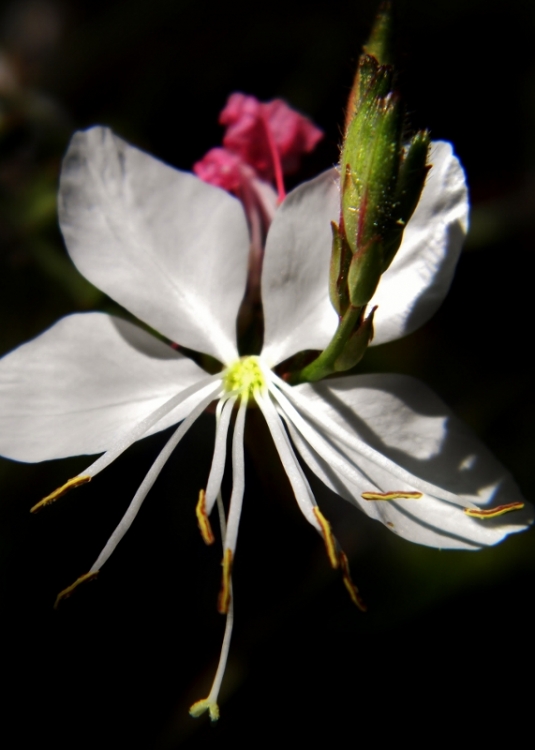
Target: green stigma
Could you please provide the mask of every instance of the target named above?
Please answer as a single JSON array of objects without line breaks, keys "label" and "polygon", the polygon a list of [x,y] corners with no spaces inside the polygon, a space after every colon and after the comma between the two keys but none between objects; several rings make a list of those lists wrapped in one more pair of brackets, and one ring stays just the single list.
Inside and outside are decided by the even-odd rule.
[{"label": "green stigma", "polygon": [[259,358],[255,356],[249,356],[240,359],[227,368],[223,383],[227,392],[238,392],[244,399],[254,395],[255,390],[264,390],[266,386],[266,381],[262,370],[259,363]]}]

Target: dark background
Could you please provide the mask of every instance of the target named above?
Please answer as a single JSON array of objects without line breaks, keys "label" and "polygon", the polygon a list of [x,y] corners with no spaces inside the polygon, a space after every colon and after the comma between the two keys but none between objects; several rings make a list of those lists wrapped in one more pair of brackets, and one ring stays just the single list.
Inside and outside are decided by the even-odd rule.
[{"label": "dark background", "polygon": [[[532,607],[535,566],[533,531],[511,538],[495,548],[476,553],[440,552],[406,543],[314,485],[352,562],[353,574],[371,610],[364,616],[353,608],[337,576],[329,570],[321,540],[301,518],[261,421],[253,413],[248,420],[247,485],[235,571],[236,627],[217,726],[187,717],[188,705],[207,694],[218,657],[223,623],[215,608],[220,572],[219,551],[205,548],[196,529],[194,503],[208,471],[213,439],[212,417],[202,417],[172,457],[130,531],[96,583],[86,585],[57,612],[52,610],[55,594],[91,566],[166,437],[143,440],[90,485],[33,518],[28,507],[86,465],[86,458],[32,466],[2,461],[0,518],[1,674],[5,688],[0,733],[7,749],[52,741],[56,747],[201,748],[232,742],[244,744],[310,744],[409,739],[414,742],[483,740],[504,730],[515,748],[533,700],[522,684],[533,675]],[[264,3],[163,0],[83,1],[21,0],[0,5],[0,346],[2,353],[40,332],[66,312],[113,308],[112,304],[76,274],[66,256],[56,223],[55,196],[60,159],[73,129],[100,123],[175,166],[187,169],[222,137],[216,118],[230,91],[244,91],[265,100],[281,96],[325,129],[325,141],[303,166],[301,180],[335,163],[344,108],[358,55],[372,22],[376,3],[308,2],[305,10],[291,1]],[[534,54],[535,6],[531,0],[408,0],[397,2],[400,85],[414,126],[431,128],[432,137],[451,140],[466,169],[473,202],[472,229],[449,296],[434,319],[410,337],[368,352],[361,370],[410,373],[426,381],[469,424],[516,477],[527,498],[533,500],[535,439],[531,363],[535,226],[535,59]]]}]

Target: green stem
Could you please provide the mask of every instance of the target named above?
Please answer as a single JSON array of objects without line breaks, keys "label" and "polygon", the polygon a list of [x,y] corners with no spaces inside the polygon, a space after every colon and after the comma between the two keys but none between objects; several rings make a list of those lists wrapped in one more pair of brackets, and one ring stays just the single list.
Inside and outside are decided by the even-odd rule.
[{"label": "green stem", "polygon": [[361,313],[362,307],[354,307],[350,305],[344,315],[341,319],[337,329],[331,341],[326,348],[316,359],[301,370],[291,374],[289,382],[294,385],[304,382],[315,382],[337,372],[334,363],[343,351],[348,340],[354,330]]}]

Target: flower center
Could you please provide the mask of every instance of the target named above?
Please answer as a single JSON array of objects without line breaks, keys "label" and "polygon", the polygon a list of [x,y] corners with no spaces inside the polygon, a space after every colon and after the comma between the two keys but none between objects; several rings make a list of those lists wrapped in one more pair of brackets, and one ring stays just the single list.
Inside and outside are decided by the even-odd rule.
[{"label": "flower center", "polygon": [[240,359],[228,367],[225,374],[223,382],[224,387],[227,392],[238,392],[242,397],[247,399],[251,396],[258,390],[264,390],[266,387],[266,382],[264,374],[257,356],[248,356]]}]

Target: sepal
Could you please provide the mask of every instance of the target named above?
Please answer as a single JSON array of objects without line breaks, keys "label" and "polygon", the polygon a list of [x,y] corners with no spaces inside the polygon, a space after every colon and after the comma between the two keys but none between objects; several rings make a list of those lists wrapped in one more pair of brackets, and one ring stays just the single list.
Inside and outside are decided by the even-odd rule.
[{"label": "sepal", "polygon": [[350,301],[355,308],[359,308],[364,307],[374,294],[380,279],[383,268],[383,258],[382,245],[380,239],[370,241],[367,245],[354,254],[349,268],[348,279],[348,285]]},{"label": "sepal", "polygon": [[373,337],[373,319],[376,308],[373,308],[369,315],[363,320],[347,341],[345,346],[342,352],[334,362],[334,370],[338,372],[342,372],[355,367],[364,355],[369,343]]},{"label": "sepal", "polygon": [[332,233],[333,235],[330,268],[329,291],[332,304],[339,316],[343,316],[349,304],[349,295],[347,281],[350,265],[353,257],[351,251],[345,238],[341,233],[339,228],[336,222],[331,222]]},{"label": "sepal", "polygon": [[399,170],[399,174],[394,197],[394,207],[391,224],[388,235],[389,239],[385,247],[383,273],[389,267],[401,243],[405,227],[412,215],[419,201],[426,177],[430,167],[427,163],[427,158],[430,145],[430,136],[428,131],[420,131],[415,134],[406,148]]}]

